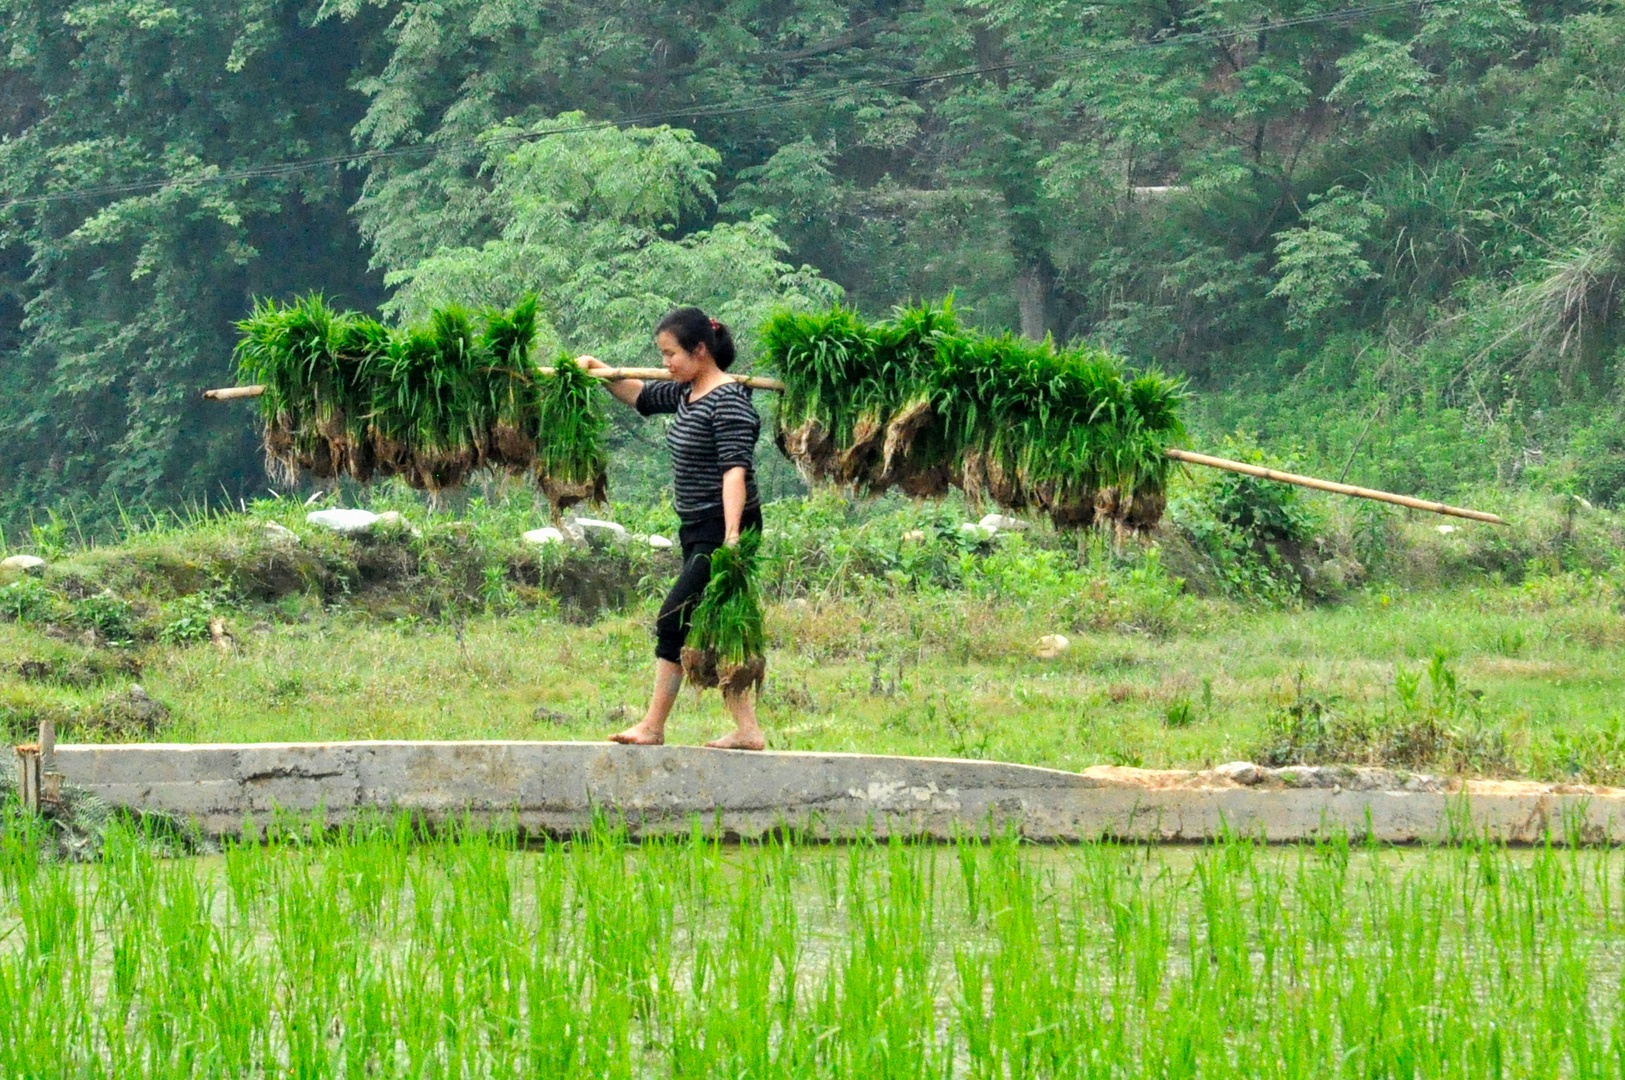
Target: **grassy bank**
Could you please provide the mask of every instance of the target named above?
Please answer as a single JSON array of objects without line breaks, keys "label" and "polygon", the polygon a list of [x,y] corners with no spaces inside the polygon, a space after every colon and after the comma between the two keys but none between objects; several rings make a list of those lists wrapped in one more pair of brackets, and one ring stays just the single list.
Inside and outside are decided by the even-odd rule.
[{"label": "grassy bank", "polygon": [[[1202,490],[1176,490],[1169,522],[1153,545],[1115,550],[1102,538],[1033,528],[986,537],[958,526],[975,515],[956,503],[851,505],[829,497],[775,504],[763,553],[771,663],[761,707],[771,747],[984,757],[1072,768],[1104,762],[1199,767],[1241,757],[1274,763],[1352,761],[1484,774],[1614,781],[1625,778],[1625,622],[1615,517],[1571,503],[1501,506],[1518,519],[1511,529],[1414,519],[1335,504],[1302,504],[1306,530],[1297,539],[1253,542],[1208,512]],[[47,573],[0,584],[0,715],[18,738],[50,714],[68,739],[260,740],[382,738],[599,738],[635,718],[647,696],[652,613],[678,561],[641,543],[537,550],[518,537],[545,520],[531,500],[480,500],[437,514],[386,492],[374,508],[402,510],[405,522],[367,538],[343,538],[308,525],[296,501],[265,502],[225,516],[135,526],[115,545],[79,545],[68,527],[39,534]],[[717,698],[682,697],[670,738],[688,743],[718,733],[724,720]],[[611,514],[635,532],[676,533],[669,509],[616,507]],[[1035,655],[1039,637],[1064,633],[1072,646],[1053,660]],[[223,619],[227,650],[209,644],[209,619]],[[133,681],[163,710],[129,699]]]},{"label": "grassy bank", "polygon": [[8,1075],[573,1076],[813,1077],[1166,1076],[1594,1076],[1608,1073],[1625,1043],[1620,1000],[1621,855],[1611,851],[1466,849],[1362,852],[1339,843],[1272,851],[1236,839],[1196,851],[1088,845],[1062,851],[979,844],[719,847],[698,837],[626,847],[610,832],[525,852],[504,835],[472,832],[427,841],[387,821],[326,839],[290,830],[205,860],[165,860],[116,827],[97,868],[34,859],[28,830],[13,820],[1,833],[0,877],[8,939],[0,949],[0,1064]]}]

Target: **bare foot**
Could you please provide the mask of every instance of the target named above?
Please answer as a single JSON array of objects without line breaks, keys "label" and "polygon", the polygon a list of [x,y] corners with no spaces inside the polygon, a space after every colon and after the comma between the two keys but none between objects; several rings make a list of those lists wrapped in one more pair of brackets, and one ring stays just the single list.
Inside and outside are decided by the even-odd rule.
[{"label": "bare foot", "polygon": [[662,745],[664,741],[663,725],[652,725],[647,719],[618,733],[609,736],[609,741],[616,743],[630,745]]},{"label": "bare foot", "polygon": [[736,731],[728,735],[705,743],[704,745],[709,748],[759,751],[765,749],[765,740],[761,732],[749,733]]}]

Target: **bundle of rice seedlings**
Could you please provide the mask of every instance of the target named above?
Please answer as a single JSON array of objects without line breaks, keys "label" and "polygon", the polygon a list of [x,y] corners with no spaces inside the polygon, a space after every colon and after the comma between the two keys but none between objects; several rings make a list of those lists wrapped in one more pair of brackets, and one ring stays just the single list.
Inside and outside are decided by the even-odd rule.
[{"label": "bundle of rice seedlings", "polygon": [[603,502],[606,496],[607,453],[605,447],[605,423],[598,381],[578,366],[566,352],[556,358],[553,375],[542,378],[537,403],[538,442],[534,467],[538,481],[557,512],[582,501]]},{"label": "bundle of rice seedlings", "polygon": [[948,302],[899,310],[892,320],[869,325],[845,308],[812,315],[783,314],[774,318],[762,332],[769,363],[789,387],[777,414],[779,445],[811,481],[836,482],[874,494],[895,486],[915,496],[942,495],[951,484],[1008,509],[1041,508],[1062,528],[1108,522],[1131,531],[1153,527],[1162,515],[1164,482],[1171,463],[1162,450],[1184,436],[1176,409],[1183,392],[1177,382],[1152,372],[1128,379],[1118,358],[1088,347],[1055,348],[1052,342],[1036,343],[1012,336],[993,337],[960,328]]},{"label": "bundle of rice seedlings", "polygon": [[329,331],[329,353],[336,382],[343,387],[343,400],[325,431],[335,475],[348,475],[364,483],[371,479],[377,464],[371,432],[370,417],[374,385],[388,364],[391,338],[388,329],[374,319],[349,312],[332,320]]},{"label": "bundle of rice seedlings", "polygon": [[718,687],[727,693],[740,693],[753,687],[760,689],[765,676],[766,635],[756,585],[761,533],[755,529],[744,532],[736,546],[720,548],[711,555],[711,577],[694,608],[687,642],[682,651],[682,664],[687,681],[700,689]]},{"label": "bundle of rice seedlings", "polygon": [[335,475],[331,449],[324,432],[344,426],[350,388],[341,376],[329,350],[330,331],[336,318],[320,296],[313,294],[284,306],[270,300],[256,305],[253,315],[239,324],[244,335],[237,348],[238,367],[244,378],[268,386],[259,404],[266,427],[265,443],[267,471],[280,481],[288,482],[303,468],[325,478]]},{"label": "bundle of rice seedlings", "polygon": [[492,420],[484,451],[485,463],[519,475],[528,471],[535,460],[539,430],[539,376],[530,359],[530,346],[534,337],[537,297],[530,293],[509,313],[494,310],[486,313],[482,344],[489,360],[483,389],[486,399],[484,406]]},{"label": "bundle of rice seedlings", "polygon": [[558,510],[588,498],[603,500],[605,489],[604,420],[594,381],[569,362],[559,363],[560,376],[545,377],[533,366],[530,350],[536,331],[536,297],[531,294],[508,312],[489,310],[476,314],[454,306],[432,312],[426,325],[393,330],[354,312],[335,313],[316,295],[285,305],[264,301],[239,326],[242,336],[237,352],[240,378],[267,386],[261,402],[269,470],[282,482],[292,482],[302,468],[324,479],[344,475],[366,482],[376,476],[401,476],[408,484],[436,495],[463,482],[473,470],[484,467],[535,477]]}]

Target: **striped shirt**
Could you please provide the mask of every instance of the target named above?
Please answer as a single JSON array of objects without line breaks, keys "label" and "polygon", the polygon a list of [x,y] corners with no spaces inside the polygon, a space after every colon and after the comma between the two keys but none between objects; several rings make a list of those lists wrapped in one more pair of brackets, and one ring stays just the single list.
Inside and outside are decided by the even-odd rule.
[{"label": "striped shirt", "polygon": [[689,385],[672,382],[645,381],[635,405],[642,416],[675,413],[666,436],[672,458],[676,509],[685,522],[716,516],[722,509],[722,475],[735,466],[746,469],[746,507],[758,505],[758,495],[754,470],[754,450],[762,423],[753,405],[749,388],[737,382],[725,382],[694,402],[688,400]]}]

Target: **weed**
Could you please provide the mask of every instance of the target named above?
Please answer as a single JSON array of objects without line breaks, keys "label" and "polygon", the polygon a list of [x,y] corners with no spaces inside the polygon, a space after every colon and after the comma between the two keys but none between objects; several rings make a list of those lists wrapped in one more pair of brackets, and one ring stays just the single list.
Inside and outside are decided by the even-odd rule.
[{"label": "weed", "polygon": [[220,605],[219,594],[211,592],[200,592],[184,596],[176,602],[168,613],[170,617],[158,631],[158,640],[170,644],[193,644],[209,640],[211,635],[209,623]]},{"label": "weed", "polygon": [[24,577],[0,587],[0,617],[19,622],[29,622],[42,621],[51,613],[55,605],[55,599],[51,591],[41,582],[29,577]]},{"label": "weed", "polygon": [[109,644],[120,645],[130,645],[135,638],[134,613],[132,604],[107,590],[72,602],[72,619],[78,625],[94,632]]},{"label": "weed", "polygon": [[1304,672],[1298,672],[1293,700],[1273,715],[1266,726],[1266,741],[1257,751],[1256,760],[1270,765],[1358,763],[1449,772],[1504,774],[1513,769],[1511,744],[1505,732],[1485,719],[1479,708],[1480,694],[1462,689],[1445,653],[1438,650],[1423,671],[1395,670],[1392,704],[1376,716],[1356,706],[1306,691]]},{"label": "weed", "polygon": [[1196,723],[1197,715],[1194,705],[1188,698],[1180,697],[1166,705],[1163,718],[1165,726],[1172,729],[1182,729],[1190,727]]}]

